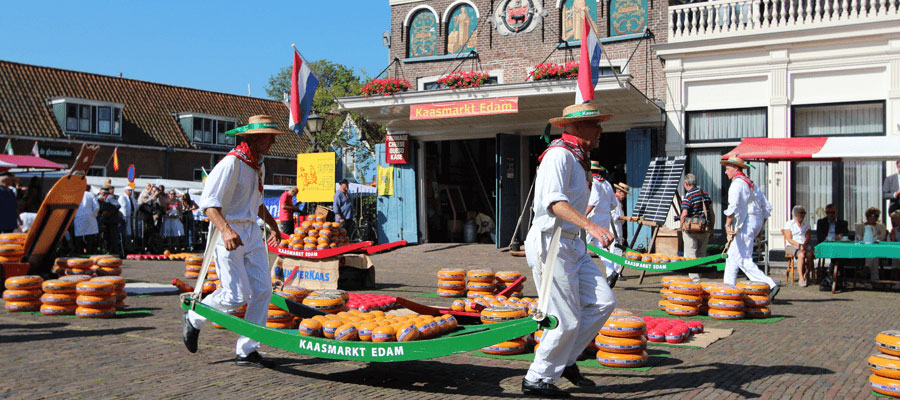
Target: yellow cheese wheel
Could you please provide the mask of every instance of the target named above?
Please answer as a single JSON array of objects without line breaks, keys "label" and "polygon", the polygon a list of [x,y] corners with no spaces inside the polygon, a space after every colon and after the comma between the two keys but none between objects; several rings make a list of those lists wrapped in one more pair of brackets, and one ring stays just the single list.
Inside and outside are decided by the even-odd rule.
[{"label": "yellow cheese wheel", "polygon": [[39,289],[8,289],[2,292],[2,299],[9,301],[31,301],[38,300],[41,296],[43,292]]},{"label": "yellow cheese wheel", "polygon": [[40,289],[42,284],[43,280],[40,276],[34,275],[22,275],[24,276],[19,276],[7,278],[4,283],[6,289],[12,289],[29,290]]},{"label": "yellow cheese wheel", "polygon": [[120,291],[124,290],[126,282],[125,278],[118,276],[104,276],[100,277],[96,277],[91,279],[91,281],[109,282],[113,284],[116,291]]},{"label": "yellow cheese wheel", "polygon": [[76,304],[81,307],[96,308],[104,308],[113,307],[116,302],[116,298],[111,295],[102,296],[98,295],[89,295],[79,294],[76,298]]},{"label": "yellow cheese wheel", "polygon": [[481,291],[492,292],[496,286],[492,283],[482,282],[475,282],[469,281],[466,286],[466,289],[470,291]]},{"label": "yellow cheese wheel", "polygon": [[75,305],[77,296],[74,294],[64,294],[44,293],[40,298],[41,304],[62,305]]},{"label": "yellow cheese wheel", "polygon": [[889,396],[900,398],[900,380],[888,378],[874,374],[869,377],[870,388],[875,392]]},{"label": "yellow cheese wheel", "polygon": [[669,304],[668,300],[659,300],[657,305],[659,309],[665,311],[667,306],[669,305]]},{"label": "yellow cheese wheel", "polygon": [[389,326],[380,326],[374,329],[371,336],[371,341],[376,343],[385,342],[391,342],[396,341],[396,331],[393,326],[387,325]]},{"label": "yellow cheese wheel", "polygon": [[341,320],[337,319],[329,319],[322,323],[322,330],[324,338],[332,339],[335,337],[335,333],[337,329],[345,323]]},{"label": "yellow cheese wheel", "polygon": [[743,311],[729,310],[715,309],[710,306],[710,310],[708,312],[708,316],[714,319],[727,320],[734,320],[743,319],[745,315]]},{"label": "yellow cheese wheel", "polygon": [[39,311],[44,315],[75,315],[77,307],[74,303],[65,305],[43,303],[40,307]]},{"label": "yellow cheese wheel", "polygon": [[751,295],[763,295],[768,296],[770,289],[767,283],[758,281],[742,281],[738,282],[736,286],[742,288],[746,294]]},{"label": "yellow cheese wheel", "polygon": [[27,301],[5,301],[5,309],[10,312],[28,312],[39,311],[40,307],[43,304],[38,300],[31,300]]},{"label": "yellow cheese wheel", "polygon": [[69,274],[71,275],[64,276],[59,278],[60,281],[69,282],[73,282],[77,283],[89,280],[93,278],[89,275],[79,274]]},{"label": "yellow cheese wheel", "polygon": [[601,350],[597,350],[596,357],[598,363],[605,366],[617,368],[632,368],[644,366],[648,360],[648,356],[646,352],[642,352],[634,354],[622,353],[614,353]]},{"label": "yellow cheese wheel", "polygon": [[80,295],[108,296],[115,292],[115,284],[110,282],[96,281],[84,281],[78,283],[76,286],[76,293]]},{"label": "yellow cheese wheel", "polygon": [[418,340],[420,336],[420,332],[415,325],[410,323],[409,324],[403,323],[398,329],[396,338],[398,342],[406,342]]},{"label": "yellow cheese wheel", "polygon": [[744,295],[744,290],[734,285],[722,284],[718,284],[710,287],[710,294],[711,298],[723,299],[738,300],[742,300]]},{"label": "yellow cheese wheel", "polygon": [[747,295],[744,299],[745,307],[766,307],[770,305],[771,301],[769,297],[765,295]]},{"label": "yellow cheese wheel", "polygon": [[357,328],[352,324],[345,324],[338,327],[335,332],[334,337],[336,340],[343,341],[357,341],[359,340]]},{"label": "yellow cheese wheel", "polygon": [[298,332],[300,336],[322,337],[322,323],[315,319],[307,318],[300,321],[298,328]]},{"label": "yellow cheese wheel", "polygon": [[482,352],[487,354],[502,355],[512,355],[525,353],[526,345],[525,340],[519,339],[514,339],[512,340],[499,343],[481,349]]},{"label": "yellow cheese wheel", "polygon": [[900,379],[900,358],[891,355],[881,354],[873,354],[868,359],[868,365],[871,371],[877,375],[887,378],[894,379]]},{"label": "yellow cheese wheel", "polygon": [[748,307],[744,309],[745,317],[748,318],[754,318],[758,319],[771,317],[771,310],[767,307]]},{"label": "yellow cheese wheel", "polygon": [[438,279],[437,286],[439,289],[443,289],[456,290],[462,291],[466,289],[465,281],[461,280],[456,280]]},{"label": "yellow cheese wheel", "polygon": [[744,302],[740,300],[735,300],[715,298],[710,298],[707,303],[710,309],[721,310],[725,310],[740,311],[744,309]]},{"label": "yellow cheese wheel", "polygon": [[336,295],[322,294],[316,294],[314,295],[310,295],[304,298],[302,302],[305,305],[327,313],[336,313],[342,310],[345,301],[340,297]]},{"label": "yellow cheese wheel", "polygon": [[702,302],[702,298],[698,295],[693,295],[676,293],[672,293],[668,295],[667,299],[669,303],[676,304],[694,306],[699,306]]},{"label": "yellow cheese wheel", "polygon": [[883,353],[896,356],[900,356],[900,331],[894,330],[890,330],[888,331],[883,331],[876,336],[876,347]]},{"label": "yellow cheese wheel", "polygon": [[102,308],[98,308],[86,307],[78,306],[75,311],[75,315],[81,318],[110,318],[115,316],[116,311],[114,307]]},{"label": "yellow cheese wheel", "polygon": [[481,321],[485,324],[489,324],[508,321],[523,318],[527,316],[527,312],[525,309],[518,307],[507,307],[489,307],[481,311]]},{"label": "yellow cheese wheel", "polygon": [[456,268],[445,268],[438,271],[437,274],[438,279],[455,280],[464,280],[466,276],[466,271],[462,269]]},{"label": "yellow cheese wheel", "polygon": [[438,288],[437,291],[437,295],[441,297],[452,298],[462,297],[466,295],[466,292],[463,290],[452,289]]},{"label": "yellow cheese wheel", "polygon": [[599,333],[606,336],[621,337],[638,337],[644,334],[646,330],[646,324],[642,319],[634,316],[611,316],[606,322],[600,330]]},{"label": "yellow cheese wheel", "polygon": [[675,293],[682,294],[698,296],[702,293],[702,286],[697,283],[681,281],[674,281],[669,283],[669,290]]},{"label": "yellow cheese wheel", "polygon": [[59,279],[55,279],[53,280],[47,280],[42,283],[42,288],[43,292],[47,293],[58,294],[75,294],[77,282],[66,281]]},{"label": "yellow cheese wheel", "polygon": [[668,288],[670,287],[671,282],[693,282],[691,278],[683,276],[665,276],[661,278],[661,283],[663,287]]},{"label": "yellow cheese wheel", "polygon": [[496,279],[506,282],[513,282],[521,277],[521,273],[514,271],[498,271],[495,275]]},{"label": "yellow cheese wheel", "polygon": [[624,353],[633,354],[643,352],[646,348],[647,341],[643,336],[628,338],[607,336],[603,334],[596,336],[594,343],[597,349],[612,353]]},{"label": "yellow cheese wheel", "polygon": [[106,257],[100,259],[96,261],[95,265],[102,267],[106,266],[107,267],[118,267],[122,265],[122,260],[117,257]]},{"label": "yellow cheese wheel", "polygon": [[473,269],[468,271],[467,272],[467,278],[469,282],[480,282],[493,283],[495,276],[493,269]]},{"label": "yellow cheese wheel", "polygon": [[691,306],[667,303],[665,309],[668,314],[682,316],[693,316],[699,314],[699,307],[695,306]]}]

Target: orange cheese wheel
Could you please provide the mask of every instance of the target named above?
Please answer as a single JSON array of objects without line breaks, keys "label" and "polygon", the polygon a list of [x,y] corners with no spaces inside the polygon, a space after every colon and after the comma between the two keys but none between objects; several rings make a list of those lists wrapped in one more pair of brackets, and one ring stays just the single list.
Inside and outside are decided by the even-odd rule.
[{"label": "orange cheese wheel", "polygon": [[89,267],[93,265],[93,261],[89,259],[83,258],[69,258],[67,261],[67,267],[72,268],[82,268]]},{"label": "orange cheese wheel", "polygon": [[76,304],[76,300],[77,296],[73,294],[64,294],[44,293],[40,298],[41,304],[61,305],[72,305],[74,310],[74,305]]},{"label": "orange cheese wheel", "polygon": [[40,307],[39,311],[44,315],[74,315],[77,308],[76,304],[63,305],[43,303]]},{"label": "orange cheese wheel", "polygon": [[708,300],[707,304],[712,311],[712,309],[719,310],[725,310],[740,311],[744,309],[744,302],[740,300],[735,300],[715,298],[712,298]]},{"label": "orange cheese wheel", "polygon": [[450,308],[454,311],[465,311],[465,304],[464,300],[460,299],[457,299],[452,302]]},{"label": "orange cheese wheel", "polygon": [[874,374],[869,377],[870,388],[874,391],[881,394],[893,397],[900,397],[900,380],[888,378]]},{"label": "orange cheese wheel", "polygon": [[8,289],[2,292],[2,299],[9,301],[31,301],[38,300],[41,296],[43,292],[39,289]]},{"label": "orange cheese wheel", "polygon": [[300,321],[298,328],[298,332],[300,336],[322,337],[322,323],[319,321],[311,318],[307,318]]},{"label": "orange cheese wheel", "polygon": [[95,271],[98,276],[119,276],[123,273],[120,267],[115,267],[101,266]]},{"label": "orange cheese wheel", "polygon": [[710,287],[710,294],[711,298],[723,299],[738,300],[742,300],[744,295],[744,290],[734,285],[722,284],[718,284]]},{"label": "orange cheese wheel", "polygon": [[480,298],[484,296],[489,296],[493,294],[493,291],[480,291],[468,290],[466,296],[471,299]]},{"label": "orange cheese wheel", "polygon": [[396,329],[392,326],[380,326],[372,330],[371,341],[376,343],[387,342],[391,342],[396,341]]},{"label": "orange cheese wheel", "polygon": [[496,286],[492,283],[482,282],[473,282],[471,281],[466,284],[466,289],[470,291],[487,291],[492,292]]},{"label": "orange cheese wheel", "polygon": [[91,295],[87,295],[79,294],[76,298],[76,304],[81,307],[96,308],[104,308],[113,307],[116,302],[116,298],[111,295],[105,296]]},{"label": "orange cheese wheel", "polygon": [[437,282],[437,287],[440,289],[445,289],[462,291],[466,289],[465,281],[461,280],[453,280],[441,279],[439,278]]},{"label": "orange cheese wheel", "polygon": [[24,255],[24,247],[20,244],[0,244],[0,255],[8,256],[19,255]]},{"label": "orange cheese wheel", "polygon": [[661,283],[663,287],[668,288],[670,287],[671,282],[694,282],[689,277],[679,276],[665,276],[661,278]]},{"label": "orange cheese wheel", "polygon": [[71,274],[66,276],[62,277],[59,278],[60,281],[69,282],[73,282],[77,283],[89,280],[93,278],[89,275],[79,274]]},{"label": "orange cheese wheel", "polygon": [[618,337],[614,337],[603,335],[597,335],[594,342],[597,349],[612,353],[624,353],[633,354],[642,352],[646,349],[647,341],[643,336],[630,338]]},{"label": "orange cheese wheel", "polygon": [[282,322],[288,320],[293,320],[294,316],[290,312],[279,309],[269,309],[267,316],[267,321],[277,321]]},{"label": "orange cheese wheel", "polygon": [[59,279],[55,279],[53,280],[47,280],[42,283],[42,288],[43,292],[47,293],[58,294],[75,294],[77,282],[66,281]]},{"label": "orange cheese wheel", "polygon": [[742,281],[738,282],[736,286],[742,288],[746,294],[751,295],[763,295],[768,296],[770,289],[767,283],[758,281]]},{"label": "orange cheese wheel", "polygon": [[118,276],[104,276],[100,277],[96,277],[91,279],[91,281],[109,282],[113,284],[116,291],[120,291],[124,290],[126,282],[125,278]]},{"label": "orange cheese wheel", "polygon": [[747,295],[744,299],[745,307],[766,307],[770,305],[771,301],[769,297],[765,295]]},{"label": "orange cheese wheel", "polygon": [[75,311],[75,315],[81,318],[110,318],[114,316],[116,312],[115,307],[102,308],[98,308],[86,307],[78,306]]},{"label": "orange cheese wheel", "polygon": [[439,317],[445,321],[445,328],[442,329],[446,332],[451,332],[455,331],[458,327],[458,320],[454,316],[449,314],[444,315]]},{"label": "orange cheese wheel", "polygon": [[192,255],[185,258],[185,263],[188,265],[202,265],[203,259],[203,257],[201,256]]},{"label": "orange cheese wheel", "polygon": [[349,299],[349,292],[342,290],[335,290],[326,289],[322,290],[317,290],[310,293],[310,295],[319,294],[332,295],[340,297],[346,303]]},{"label": "orange cheese wheel", "polygon": [[342,298],[336,295],[322,294],[308,295],[301,303],[305,305],[327,313],[337,313],[343,308],[344,302]]},{"label": "orange cheese wheel", "polygon": [[25,275],[21,276],[18,276],[7,278],[4,283],[6,289],[12,289],[29,290],[40,289],[42,284],[43,280],[40,276],[34,275]]},{"label": "orange cheese wheel", "polygon": [[720,282],[710,282],[706,281],[708,282],[702,282],[700,283],[703,293],[704,294],[708,296],[711,288],[716,285],[720,284]]},{"label": "orange cheese wheel", "polygon": [[445,268],[437,271],[437,276],[439,280],[443,279],[448,280],[464,280],[466,276],[466,271],[462,269],[456,268]]},{"label": "orange cheese wheel", "polygon": [[418,340],[420,336],[420,333],[417,327],[413,324],[402,323],[402,324],[397,325],[397,334],[396,338],[398,342],[406,342]]},{"label": "orange cheese wheel", "polygon": [[110,282],[96,281],[84,281],[78,283],[76,286],[76,293],[80,295],[108,296],[115,292],[115,284]]},{"label": "orange cheese wheel", "polygon": [[668,289],[672,292],[680,294],[699,296],[702,292],[702,286],[697,283],[681,281],[674,281],[670,283]]},{"label": "orange cheese wheel", "polygon": [[672,293],[668,288],[662,288],[660,291],[660,295],[663,299],[667,299],[668,295]]},{"label": "orange cheese wheel", "polygon": [[302,301],[302,299],[309,295],[309,290],[298,286],[292,286],[288,285],[281,288],[281,291],[292,295],[295,301]]},{"label": "orange cheese wheel", "polygon": [[297,326],[296,322],[291,319],[287,320],[281,321],[266,321],[266,325],[268,328],[279,329],[295,329]]},{"label": "orange cheese wheel", "polygon": [[644,366],[648,360],[648,356],[646,352],[642,352],[634,354],[626,353],[614,353],[601,350],[597,350],[596,357],[598,363],[605,366],[617,368],[632,368]]},{"label": "orange cheese wheel", "polygon": [[190,272],[194,272],[199,273],[202,268],[202,266],[198,265],[187,264],[185,268],[185,271]]},{"label": "orange cheese wheel", "polygon": [[118,267],[122,265],[122,260],[117,257],[106,257],[100,259],[96,261],[95,265],[102,267],[106,266],[107,267]]},{"label": "orange cheese wheel", "polygon": [[669,305],[669,304],[668,300],[659,300],[657,305],[659,309],[665,311],[667,306]]},{"label": "orange cheese wheel", "polygon": [[485,324],[489,324],[508,321],[523,318],[527,316],[527,311],[520,307],[514,307],[503,306],[499,307],[489,307],[481,311],[481,321]]},{"label": "orange cheese wheel", "polygon": [[646,330],[646,323],[640,318],[633,316],[611,316],[602,327],[599,332],[601,335],[617,337],[638,337],[644,334]]},{"label": "orange cheese wheel", "polygon": [[467,272],[467,278],[469,282],[480,282],[493,283],[495,276],[494,271],[490,269],[473,269],[468,271]]},{"label": "orange cheese wheel", "polygon": [[111,257],[111,255],[92,255],[87,258],[91,261],[92,265],[97,263],[96,262],[96,261],[102,258],[109,257]]},{"label": "orange cheese wheel", "polygon": [[727,320],[734,320],[743,319],[745,316],[744,311],[729,310],[715,309],[711,307],[708,312],[708,316],[714,319]]},{"label": "orange cheese wheel", "polygon": [[322,330],[324,338],[332,339],[334,338],[336,330],[345,323],[341,320],[337,319],[329,319],[322,323]]},{"label": "orange cheese wheel", "polygon": [[668,314],[682,316],[693,316],[699,314],[699,307],[695,306],[691,306],[667,303],[665,309]]},{"label": "orange cheese wheel", "polygon": [[463,297],[467,293],[463,290],[451,289],[438,288],[437,291],[437,295],[441,297],[452,298]]},{"label": "orange cheese wheel", "polygon": [[194,279],[198,278],[199,274],[199,272],[190,271],[186,271],[184,275],[185,278],[190,279]]},{"label": "orange cheese wheel", "polygon": [[481,349],[482,352],[487,354],[502,355],[512,355],[525,353],[526,348],[526,342],[521,339],[513,339],[513,340],[501,342]]},{"label": "orange cheese wheel", "polygon": [[341,341],[359,341],[358,332],[354,324],[345,324],[340,326],[335,330],[334,339]]},{"label": "orange cheese wheel", "polygon": [[0,243],[6,244],[11,243],[15,244],[18,243],[24,243],[25,239],[26,239],[27,235],[26,233],[5,233],[0,235]]},{"label": "orange cheese wheel", "polygon": [[883,353],[895,356],[900,356],[900,331],[894,330],[887,331],[884,331],[878,334],[875,339],[877,348]]},{"label": "orange cheese wheel", "polygon": [[5,301],[5,309],[10,312],[28,312],[39,311],[40,307],[42,303],[38,300],[31,300],[27,301]]},{"label": "orange cheese wheel", "polygon": [[94,272],[91,268],[93,267],[88,267],[86,268],[67,268],[66,270],[66,274],[69,275],[85,275],[92,276]]},{"label": "orange cheese wheel", "polygon": [[521,273],[514,271],[498,271],[495,275],[496,279],[506,282],[513,282],[521,277]]},{"label": "orange cheese wheel", "polygon": [[365,322],[357,325],[357,334],[360,341],[372,342],[372,335],[375,329],[379,327],[378,323],[374,322]]},{"label": "orange cheese wheel", "polygon": [[748,318],[753,318],[758,319],[771,317],[771,310],[767,307],[748,307],[744,309],[745,317]]},{"label": "orange cheese wheel", "polygon": [[667,299],[669,303],[676,304],[694,306],[699,306],[702,302],[702,298],[698,295],[681,294],[677,293],[672,293],[668,295]]},{"label": "orange cheese wheel", "polygon": [[868,359],[868,365],[870,370],[877,375],[880,376],[891,379],[900,379],[900,358],[891,355],[881,354],[873,354]]}]

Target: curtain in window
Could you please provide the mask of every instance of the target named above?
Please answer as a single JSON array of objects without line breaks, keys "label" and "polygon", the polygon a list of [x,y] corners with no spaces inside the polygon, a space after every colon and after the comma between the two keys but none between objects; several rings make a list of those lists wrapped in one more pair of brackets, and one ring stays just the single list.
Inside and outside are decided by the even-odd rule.
[{"label": "curtain in window", "polygon": [[687,124],[688,130],[687,137],[688,141],[737,139],[749,137],[766,137],[766,109],[751,109],[749,110],[737,110],[690,112],[687,115]]},{"label": "curtain in window", "polygon": [[789,204],[790,208],[796,205],[803,206],[807,211],[807,221],[814,230],[815,222],[825,216],[824,208],[828,204],[833,202],[834,176],[832,162],[797,162],[794,171],[794,204]]},{"label": "curtain in window", "polygon": [[794,107],[793,121],[794,125],[793,136],[851,135],[884,135],[884,102],[855,104],[843,105],[801,106]]},{"label": "curtain in window", "polygon": [[[870,161],[868,162],[844,162],[843,175],[844,183],[843,188],[844,208],[844,217],[850,224],[851,230],[855,223],[863,223],[864,211],[869,207],[882,208],[881,192],[883,183],[882,176],[882,162]],[[886,221],[883,214],[880,222]]]},{"label": "curtain in window", "polygon": [[712,214],[716,216],[714,229],[721,229],[723,225],[723,199],[722,190],[723,170],[720,164],[722,152],[717,149],[713,150],[691,151],[689,157],[690,170],[685,173],[692,173],[697,177],[698,185],[700,188],[708,193],[712,201]]}]

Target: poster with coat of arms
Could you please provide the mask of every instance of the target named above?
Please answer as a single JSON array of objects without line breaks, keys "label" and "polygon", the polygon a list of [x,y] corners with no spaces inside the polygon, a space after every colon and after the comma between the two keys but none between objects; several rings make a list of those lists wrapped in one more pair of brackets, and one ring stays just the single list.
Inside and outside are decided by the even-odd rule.
[{"label": "poster with coat of arms", "polygon": [[642,34],[645,32],[647,24],[647,11],[646,0],[610,0],[609,35],[611,37],[627,35]]}]

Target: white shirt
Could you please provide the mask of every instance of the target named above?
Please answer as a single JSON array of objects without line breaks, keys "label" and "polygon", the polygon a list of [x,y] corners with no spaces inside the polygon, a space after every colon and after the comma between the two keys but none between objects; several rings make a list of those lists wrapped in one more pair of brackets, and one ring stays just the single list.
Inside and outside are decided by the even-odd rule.
[{"label": "white shirt", "polygon": [[96,234],[99,232],[96,216],[99,210],[99,204],[94,195],[87,191],[84,191],[83,197],[75,214],[73,222],[75,236],[82,236]]},{"label": "white shirt", "polygon": [[[240,221],[255,222],[260,208],[263,203],[263,194],[258,188],[258,182],[257,171],[233,156],[226,156],[211,170],[206,180],[198,206],[202,212],[209,208],[221,208],[223,217],[227,221]],[[230,185],[232,193],[227,193]]]},{"label": "white shirt", "polygon": [[605,179],[601,181],[593,178],[590,196],[588,202],[588,206],[594,206],[594,208],[588,216],[595,224],[605,228],[609,227],[611,220],[611,213],[615,208],[618,201],[614,193],[612,185]]},{"label": "white shirt", "polygon": [[118,196],[118,201],[120,205],[119,211],[126,219],[133,218],[136,211],[137,203],[133,196],[130,196],[124,193]]},{"label": "white shirt", "polygon": [[612,222],[616,227],[616,236],[620,238],[624,238],[624,221],[619,220],[618,218],[624,215],[624,211],[622,207],[621,201],[616,198],[615,209],[611,213],[611,218]]},{"label": "white shirt", "polygon": [[792,239],[797,243],[804,244],[806,240],[806,234],[811,229],[809,225],[804,218],[803,224],[798,224],[795,219],[792,218],[784,224],[783,230],[787,230],[791,232]]},{"label": "white shirt", "polygon": [[[562,148],[550,148],[544,156],[539,166],[535,182],[534,213],[531,230],[536,230],[540,232],[550,232],[556,222],[556,216],[548,208],[553,202],[566,201],[576,210],[586,210],[590,194],[588,183],[588,174],[571,152]],[[579,232],[580,228],[568,221],[563,221],[562,228],[565,232],[574,233]]]},{"label": "white shirt", "polygon": [[830,241],[835,239],[836,233],[836,221],[834,221],[828,220],[829,226],[828,232],[826,238],[826,240]]},{"label": "white shirt", "polygon": [[727,217],[734,215],[736,226],[742,224],[748,216],[754,216],[764,219],[769,217],[772,209],[764,194],[759,189],[757,184],[752,190],[749,185],[742,179],[732,179],[728,192],[728,206],[724,213]]}]

